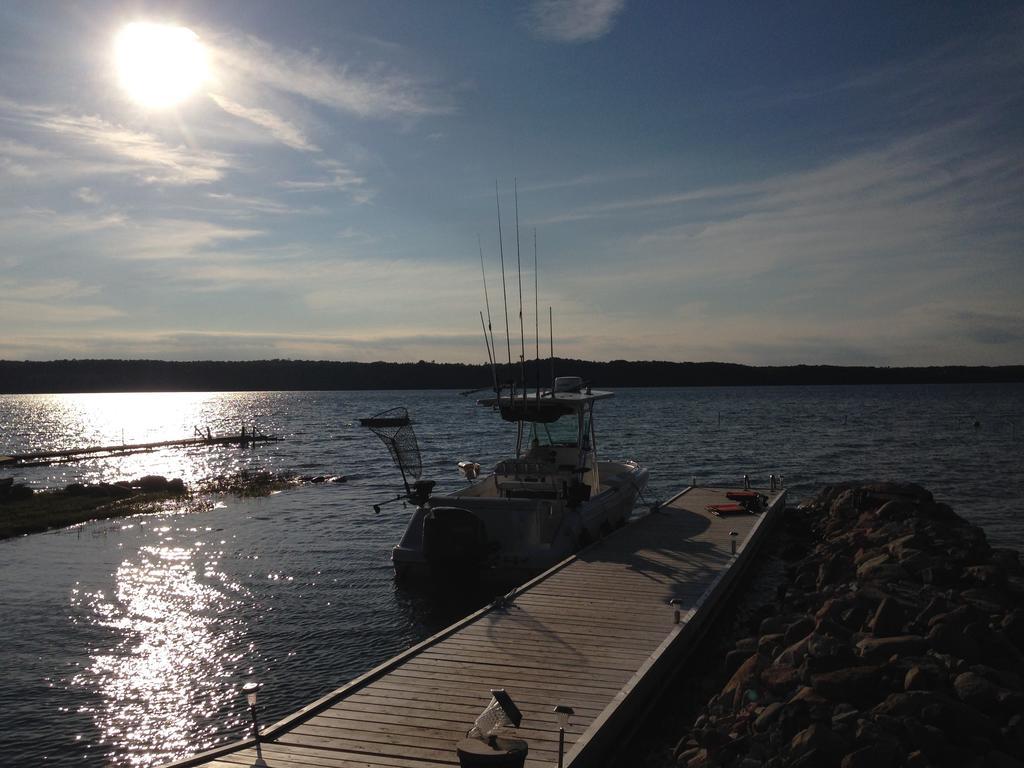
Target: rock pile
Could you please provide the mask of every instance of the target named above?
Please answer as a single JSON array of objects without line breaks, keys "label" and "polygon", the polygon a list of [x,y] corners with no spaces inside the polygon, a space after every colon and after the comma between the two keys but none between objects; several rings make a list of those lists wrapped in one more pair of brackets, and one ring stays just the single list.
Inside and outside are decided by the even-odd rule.
[{"label": "rock pile", "polygon": [[831,486],[799,510],[788,510],[788,526],[804,526],[808,534],[806,551],[795,553],[776,606],[768,608],[755,636],[740,639],[725,660],[729,679],[675,748],[676,764],[686,766],[888,768],[898,766],[983,766],[1024,768],[1024,575],[1017,551],[990,547],[982,530],[962,519],[919,485],[884,483]]},{"label": "rock pile", "polygon": [[0,478],[0,503],[19,501],[26,498],[30,498],[33,494],[33,490],[27,485],[13,482],[13,478]]},{"label": "rock pile", "polygon": [[77,496],[111,497],[116,499],[129,498],[140,492],[148,494],[163,493],[173,495],[182,495],[186,493],[186,486],[180,478],[169,480],[161,475],[148,475],[129,481],[120,481],[113,483],[102,482],[93,484],[73,483],[68,485],[63,489],[66,495]]}]

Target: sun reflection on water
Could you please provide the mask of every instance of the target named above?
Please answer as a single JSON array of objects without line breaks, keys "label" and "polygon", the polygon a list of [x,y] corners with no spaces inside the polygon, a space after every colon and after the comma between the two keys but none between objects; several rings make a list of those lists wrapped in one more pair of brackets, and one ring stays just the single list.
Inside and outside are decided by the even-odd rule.
[{"label": "sun reflection on water", "polygon": [[[264,410],[274,404],[251,393],[169,392],[165,393],[94,393],[21,396],[16,400],[0,400],[0,420],[8,419],[19,427],[5,435],[0,452],[13,453],[147,443],[191,438],[198,434],[237,435],[244,424],[250,430],[254,425],[267,433],[280,433],[280,424]],[[181,478],[188,483],[222,474],[230,475],[256,464],[263,468],[275,464],[274,448],[263,444],[258,451],[229,445],[161,449],[148,452],[91,456],[75,462],[27,472],[29,483],[59,487],[70,482],[108,482],[154,474]]]},{"label": "sun reflection on water", "polygon": [[245,646],[244,628],[237,618],[236,602],[249,598],[244,588],[230,580],[217,566],[224,555],[220,541],[209,543],[196,539],[196,529],[178,531],[164,525],[154,531],[160,543],[141,547],[116,570],[114,594],[108,596],[101,591],[72,594],[72,603],[88,621],[108,629],[120,640],[110,649],[96,649],[90,664],[71,683],[95,690],[99,696],[96,704],[85,709],[102,735],[101,744],[130,765],[145,766],[193,753],[242,724],[236,705],[235,686],[230,683],[252,649]]}]

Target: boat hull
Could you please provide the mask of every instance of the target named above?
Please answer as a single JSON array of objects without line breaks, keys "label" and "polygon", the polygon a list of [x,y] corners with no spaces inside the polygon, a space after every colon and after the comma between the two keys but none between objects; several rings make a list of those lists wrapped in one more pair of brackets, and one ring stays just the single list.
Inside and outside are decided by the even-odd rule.
[{"label": "boat hull", "polygon": [[473,487],[452,494],[432,497],[428,503],[417,508],[401,541],[391,553],[397,579],[408,582],[429,579],[477,580],[507,584],[519,583],[543,571],[627,522],[637,499],[647,484],[648,470],[628,461],[615,463],[622,470],[605,480],[600,493],[571,507],[564,500],[535,497],[506,498],[473,493],[492,481],[487,476]]}]

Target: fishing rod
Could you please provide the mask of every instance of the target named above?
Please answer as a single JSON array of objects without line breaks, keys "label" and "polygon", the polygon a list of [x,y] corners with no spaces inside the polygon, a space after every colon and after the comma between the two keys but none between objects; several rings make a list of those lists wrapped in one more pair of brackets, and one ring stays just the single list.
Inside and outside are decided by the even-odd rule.
[{"label": "fishing rod", "polygon": [[487,342],[487,331],[490,331],[489,357],[492,371],[492,377],[494,384],[496,394],[498,394],[498,390],[496,366],[495,360],[496,356],[496,349],[494,345],[493,330],[491,322],[491,314],[489,306],[489,296],[486,279],[482,249],[482,241],[478,233],[478,246],[480,258],[483,285],[485,294],[485,301],[487,312],[487,324],[485,332],[485,345]]},{"label": "fishing rod", "polygon": [[488,360],[492,371],[492,378],[496,395],[497,393],[497,382],[493,358],[490,345],[488,341],[487,331],[483,319],[483,313],[481,310],[480,316],[483,333],[488,356]]},{"label": "fishing rod", "polygon": [[509,325],[507,303],[507,297],[506,282],[503,252],[503,246],[501,222],[500,209],[500,198],[498,192],[498,184],[496,180],[495,186],[498,222],[499,246],[499,252],[501,264],[503,294],[506,330],[506,337],[508,356],[508,362],[510,369],[512,364],[511,355]]},{"label": "fishing rod", "polygon": [[535,277],[535,373],[538,411],[540,408],[540,369],[539,346],[539,279],[537,247],[537,231],[535,227],[533,233],[534,235]]},{"label": "fishing rod", "polygon": [[520,357],[521,369],[521,376],[523,391],[524,409],[526,404],[527,390],[527,386],[525,366],[525,339],[523,315],[522,288],[522,276],[520,242],[520,232],[518,212],[517,178],[514,178],[514,190],[517,256],[518,282],[519,294],[519,314],[521,337],[521,353]]},{"label": "fishing rod", "polygon": [[550,359],[552,388],[554,385],[555,373],[553,347],[553,314],[552,307],[549,305],[549,326],[550,348]]}]

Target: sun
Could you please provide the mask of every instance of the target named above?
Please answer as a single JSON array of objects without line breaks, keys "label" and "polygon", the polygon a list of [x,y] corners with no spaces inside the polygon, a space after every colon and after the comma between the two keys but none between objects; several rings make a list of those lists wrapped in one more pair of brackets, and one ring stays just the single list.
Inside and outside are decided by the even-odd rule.
[{"label": "sun", "polygon": [[208,78],[207,54],[196,33],[185,27],[143,22],[136,22],[125,25],[117,35],[115,43],[115,57],[120,84],[132,99],[143,107],[154,109],[165,109],[179,104],[198,90]]}]

